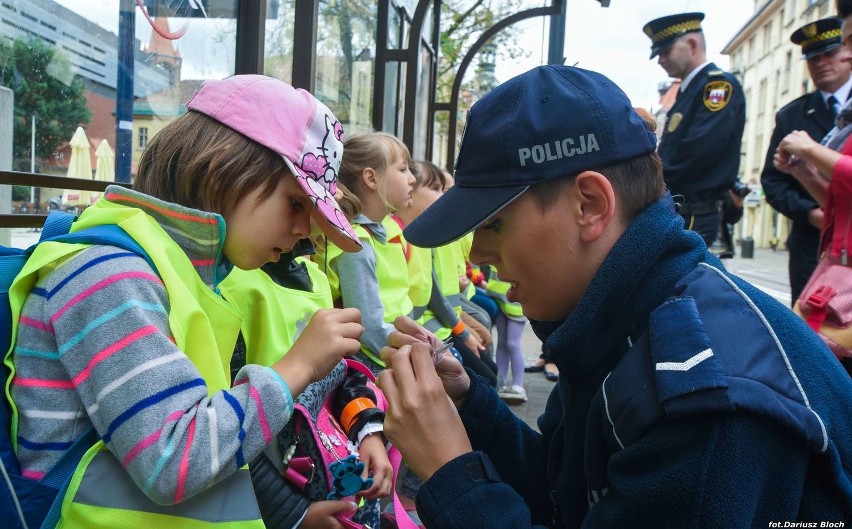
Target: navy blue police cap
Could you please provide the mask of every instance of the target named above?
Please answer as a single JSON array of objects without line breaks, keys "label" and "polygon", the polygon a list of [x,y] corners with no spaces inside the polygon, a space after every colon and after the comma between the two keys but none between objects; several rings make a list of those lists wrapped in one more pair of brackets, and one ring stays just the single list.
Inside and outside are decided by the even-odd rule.
[{"label": "navy blue police cap", "polygon": [[791,42],[795,44],[800,45],[803,56],[809,59],[837,48],[841,46],[841,29],[842,19],[835,17],[828,17],[830,18],[821,19],[798,28],[790,37]]},{"label": "navy blue police cap", "polygon": [[597,170],[655,151],[656,137],[636,112],[624,92],[608,78],[596,72],[560,65],[539,66],[504,82],[475,103],[469,110],[454,173],[455,184],[434,203],[405,228],[404,235],[408,242],[421,247],[438,247],[458,239],[476,228],[525,192],[530,186],[562,177],[571,177],[587,170]]},{"label": "navy blue police cap", "polygon": [[688,33],[702,31],[701,22],[705,17],[704,13],[698,12],[691,12],[666,16],[655,19],[649,22],[643,27],[643,31],[651,40],[652,45],[650,59],[652,59],[669,46],[679,37]]}]

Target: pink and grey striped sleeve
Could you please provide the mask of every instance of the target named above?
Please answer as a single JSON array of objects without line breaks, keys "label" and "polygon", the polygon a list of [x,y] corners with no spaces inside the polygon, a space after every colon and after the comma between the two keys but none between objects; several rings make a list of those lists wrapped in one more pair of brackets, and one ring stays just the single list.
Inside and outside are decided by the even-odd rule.
[{"label": "pink and grey striped sleeve", "polygon": [[[41,278],[24,305],[14,355],[16,373],[11,390],[20,413],[18,436],[20,459],[25,472],[35,478],[43,474],[72,442],[92,425],[146,495],[160,504],[178,503],[204,489],[252,460],[285,424],[292,411],[292,397],[286,385],[274,371],[250,364],[241,370],[232,389],[208,394],[208,387],[191,361],[176,346],[170,333],[168,293],[157,275],[141,257],[114,247],[96,246],[77,254]],[[210,351],[211,362],[220,362],[218,351]]]}]

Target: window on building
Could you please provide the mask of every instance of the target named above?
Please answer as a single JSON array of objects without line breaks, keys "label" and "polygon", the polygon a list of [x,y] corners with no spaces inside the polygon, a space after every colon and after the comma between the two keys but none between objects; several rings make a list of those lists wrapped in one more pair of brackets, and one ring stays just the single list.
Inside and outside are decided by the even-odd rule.
[{"label": "window on building", "polygon": [[778,108],[778,104],[779,94],[783,89],[781,86],[781,70],[776,68],[775,75],[775,86],[773,90],[772,107],[773,111]]},{"label": "window on building", "polygon": [[[763,135],[761,131],[755,138],[755,142],[754,146],[756,150],[753,152],[758,153],[765,153],[767,147],[763,145]],[[752,159],[752,169],[754,173],[758,173],[760,170],[760,166],[763,161],[762,157],[758,155],[754,155]]]},{"label": "window on building", "polygon": [[785,55],[784,69],[784,73],[783,78],[781,84],[781,93],[786,93],[789,91],[791,74],[792,66],[793,59],[791,50],[788,50]]},{"label": "window on building", "polygon": [[760,81],[759,85],[758,106],[757,115],[762,116],[766,109],[766,105],[767,101],[766,96],[767,88],[768,84],[765,78]]},{"label": "window on building", "polygon": [[[745,91],[745,98],[746,102],[751,101],[752,93],[752,92],[751,88],[747,88]],[[746,122],[748,122],[749,118],[749,114],[747,110],[746,115]]]},{"label": "window on building", "polygon": [[772,27],[771,22],[764,25],[762,32],[763,33],[762,38],[762,46],[761,55],[770,53],[771,47],[771,31]]},{"label": "window on building", "polygon": [[148,143],[148,127],[140,127],[138,130],[138,136],[137,149],[142,150],[146,148]]},{"label": "window on building", "polygon": [[749,64],[754,64],[756,56],[756,44],[755,37],[753,36],[749,39],[748,48],[748,58]]}]

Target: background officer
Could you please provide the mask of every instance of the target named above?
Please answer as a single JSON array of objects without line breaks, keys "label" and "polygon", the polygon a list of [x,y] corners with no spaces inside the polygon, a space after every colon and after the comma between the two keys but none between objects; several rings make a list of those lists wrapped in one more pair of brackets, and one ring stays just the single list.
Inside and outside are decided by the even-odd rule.
[{"label": "background officer", "polygon": [[769,146],[761,178],[761,183],[768,201],[772,207],[793,221],[787,244],[789,252],[789,277],[791,288],[791,301],[795,304],[817,263],[823,212],[812,197],[795,178],[776,169],[773,165],[772,159],[781,140],[789,133],[795,130],[805,130],[814,140],[819,141],[833,126],[837,110],[846,102],[852,86],[849,63],[846,59],[849,53],[841,44],[841,19],[832,17],[808,24],[796,30],[790,38],[793,43],[801,45],[801,50],[816,90],[801,96],[780,109],[775,116],[776,124]]},{"label": "background officer", "polygon": [[700,24],[704,17],[704,13],[686,13],[658,18],[646,24],[642,30],[652,39],[651,59],[659,55],[658,62],[670,77],[681,79],[681,86],[675,102],[668,114],[658,151],[663,163],[665,183],[673,195],[683,195],[683,204],[679,212],[684,217],[686,228],[699,232],[709,248],[719,232],[721,201],[737,179],[740,160],[740,148],[745,119],[745,100],[741,86],[733,75],[723,71],[707,60],[705,39]]}]

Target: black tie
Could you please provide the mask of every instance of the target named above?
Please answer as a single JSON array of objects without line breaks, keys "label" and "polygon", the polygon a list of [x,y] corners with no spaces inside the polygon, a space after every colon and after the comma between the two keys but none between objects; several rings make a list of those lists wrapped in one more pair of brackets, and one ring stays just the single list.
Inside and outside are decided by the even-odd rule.
[{"label": "black tie", "polygon": [[836,119],[839,113],[840,107],[839,100],[832,94],[827,100],[827,105],[830,112],[832,116],[832,119]]}]

